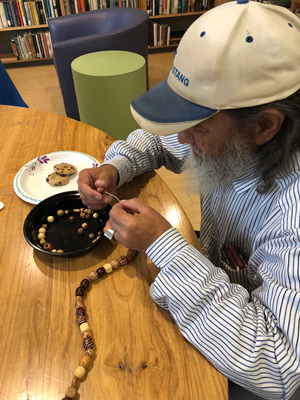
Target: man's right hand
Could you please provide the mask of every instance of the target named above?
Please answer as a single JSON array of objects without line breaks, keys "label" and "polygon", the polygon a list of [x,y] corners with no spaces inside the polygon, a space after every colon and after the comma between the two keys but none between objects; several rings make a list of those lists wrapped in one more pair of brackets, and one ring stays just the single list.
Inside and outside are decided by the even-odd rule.
[{"label": "man's right hand", "polygon": [[79,177],[77,182],[78,186],[78,190],[82,201],[86,206],[94,210],[103,209],[111,199],[111,196],[107,195],[104,191],[110,192],[110,193],[115,191],[118,179],[118,171],[114,166],[110,165],[104,165],[99,167],[86,169],[82,170],[79,174]]}]

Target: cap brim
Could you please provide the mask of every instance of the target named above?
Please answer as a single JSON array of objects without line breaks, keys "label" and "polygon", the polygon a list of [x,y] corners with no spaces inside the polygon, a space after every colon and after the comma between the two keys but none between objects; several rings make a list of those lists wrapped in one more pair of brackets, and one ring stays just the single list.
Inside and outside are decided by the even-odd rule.
[{"label": "cap brim", "polygon": [[163,136],[176,133],[192,127],[215,114],[219,111],[198,105],[182,98],[173,91],[169,86],[166,79],[150,90],[131,102],[131,111],[133,116],[140,127],[153,134]]}]

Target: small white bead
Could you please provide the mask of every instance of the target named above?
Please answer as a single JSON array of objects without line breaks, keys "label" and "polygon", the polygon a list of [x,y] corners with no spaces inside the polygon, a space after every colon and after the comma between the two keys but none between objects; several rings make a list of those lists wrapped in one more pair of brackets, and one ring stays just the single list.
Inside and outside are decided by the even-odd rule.
[{"label": "small white bead", "polygon": [[103,268],[105,269],[106,273],[108,273],[112,272],[112,267],[110,263],[105,263],[107,264],[104,264]]},{"label": "small white bead", "polygon": [[77,366],[74,371],[74,375],[79,379],[82,379],[84,376],[86,372],[86,369],[82,366]]},{"label": "small white bead", "polygon": [[81,333],[83,333],[88,330],[90,329],[89,325],[86,321],[84,324],[83,322],[80,326]]}]

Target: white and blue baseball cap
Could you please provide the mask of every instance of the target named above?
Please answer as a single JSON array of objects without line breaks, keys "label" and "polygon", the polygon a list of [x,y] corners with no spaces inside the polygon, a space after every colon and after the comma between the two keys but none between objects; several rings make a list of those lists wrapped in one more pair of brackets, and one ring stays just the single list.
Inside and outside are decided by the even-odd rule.
[{"label": "white and blue baseball cap", "polygon": [[138,124],[148,132],[158,135],[168,135],[193,127],[221,110],[251,107],[286,98],[300,88],[300,19],[289,10],[283,7],[260,3],[255,1],[239,0],[235,2],[229,2],[212,9],[196,20],[188,29],[181,40],[175,55],[173,64],[168,78],[132,102],[131,111]]}]

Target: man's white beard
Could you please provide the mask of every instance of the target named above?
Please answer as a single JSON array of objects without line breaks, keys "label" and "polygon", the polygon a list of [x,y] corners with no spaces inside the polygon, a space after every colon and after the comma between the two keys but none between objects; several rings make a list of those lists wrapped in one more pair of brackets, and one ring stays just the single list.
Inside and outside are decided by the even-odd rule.
[{"label": "man's white beard", "polygon": [[191,152],[184,162],[182,170],[187,175],[185,180],[187,188],[190,192],[200,194],[201,197],[209,194],[218,186],[222,183],[226,185],[241,176],[249,166],[254,164],[256,157],[252,147],[247,142],[240,140],[236,140],[223,150],[221,155],[216,158],[211,158],[201,151],[195,144],[190,147],[200,156],[198,158]]}]

